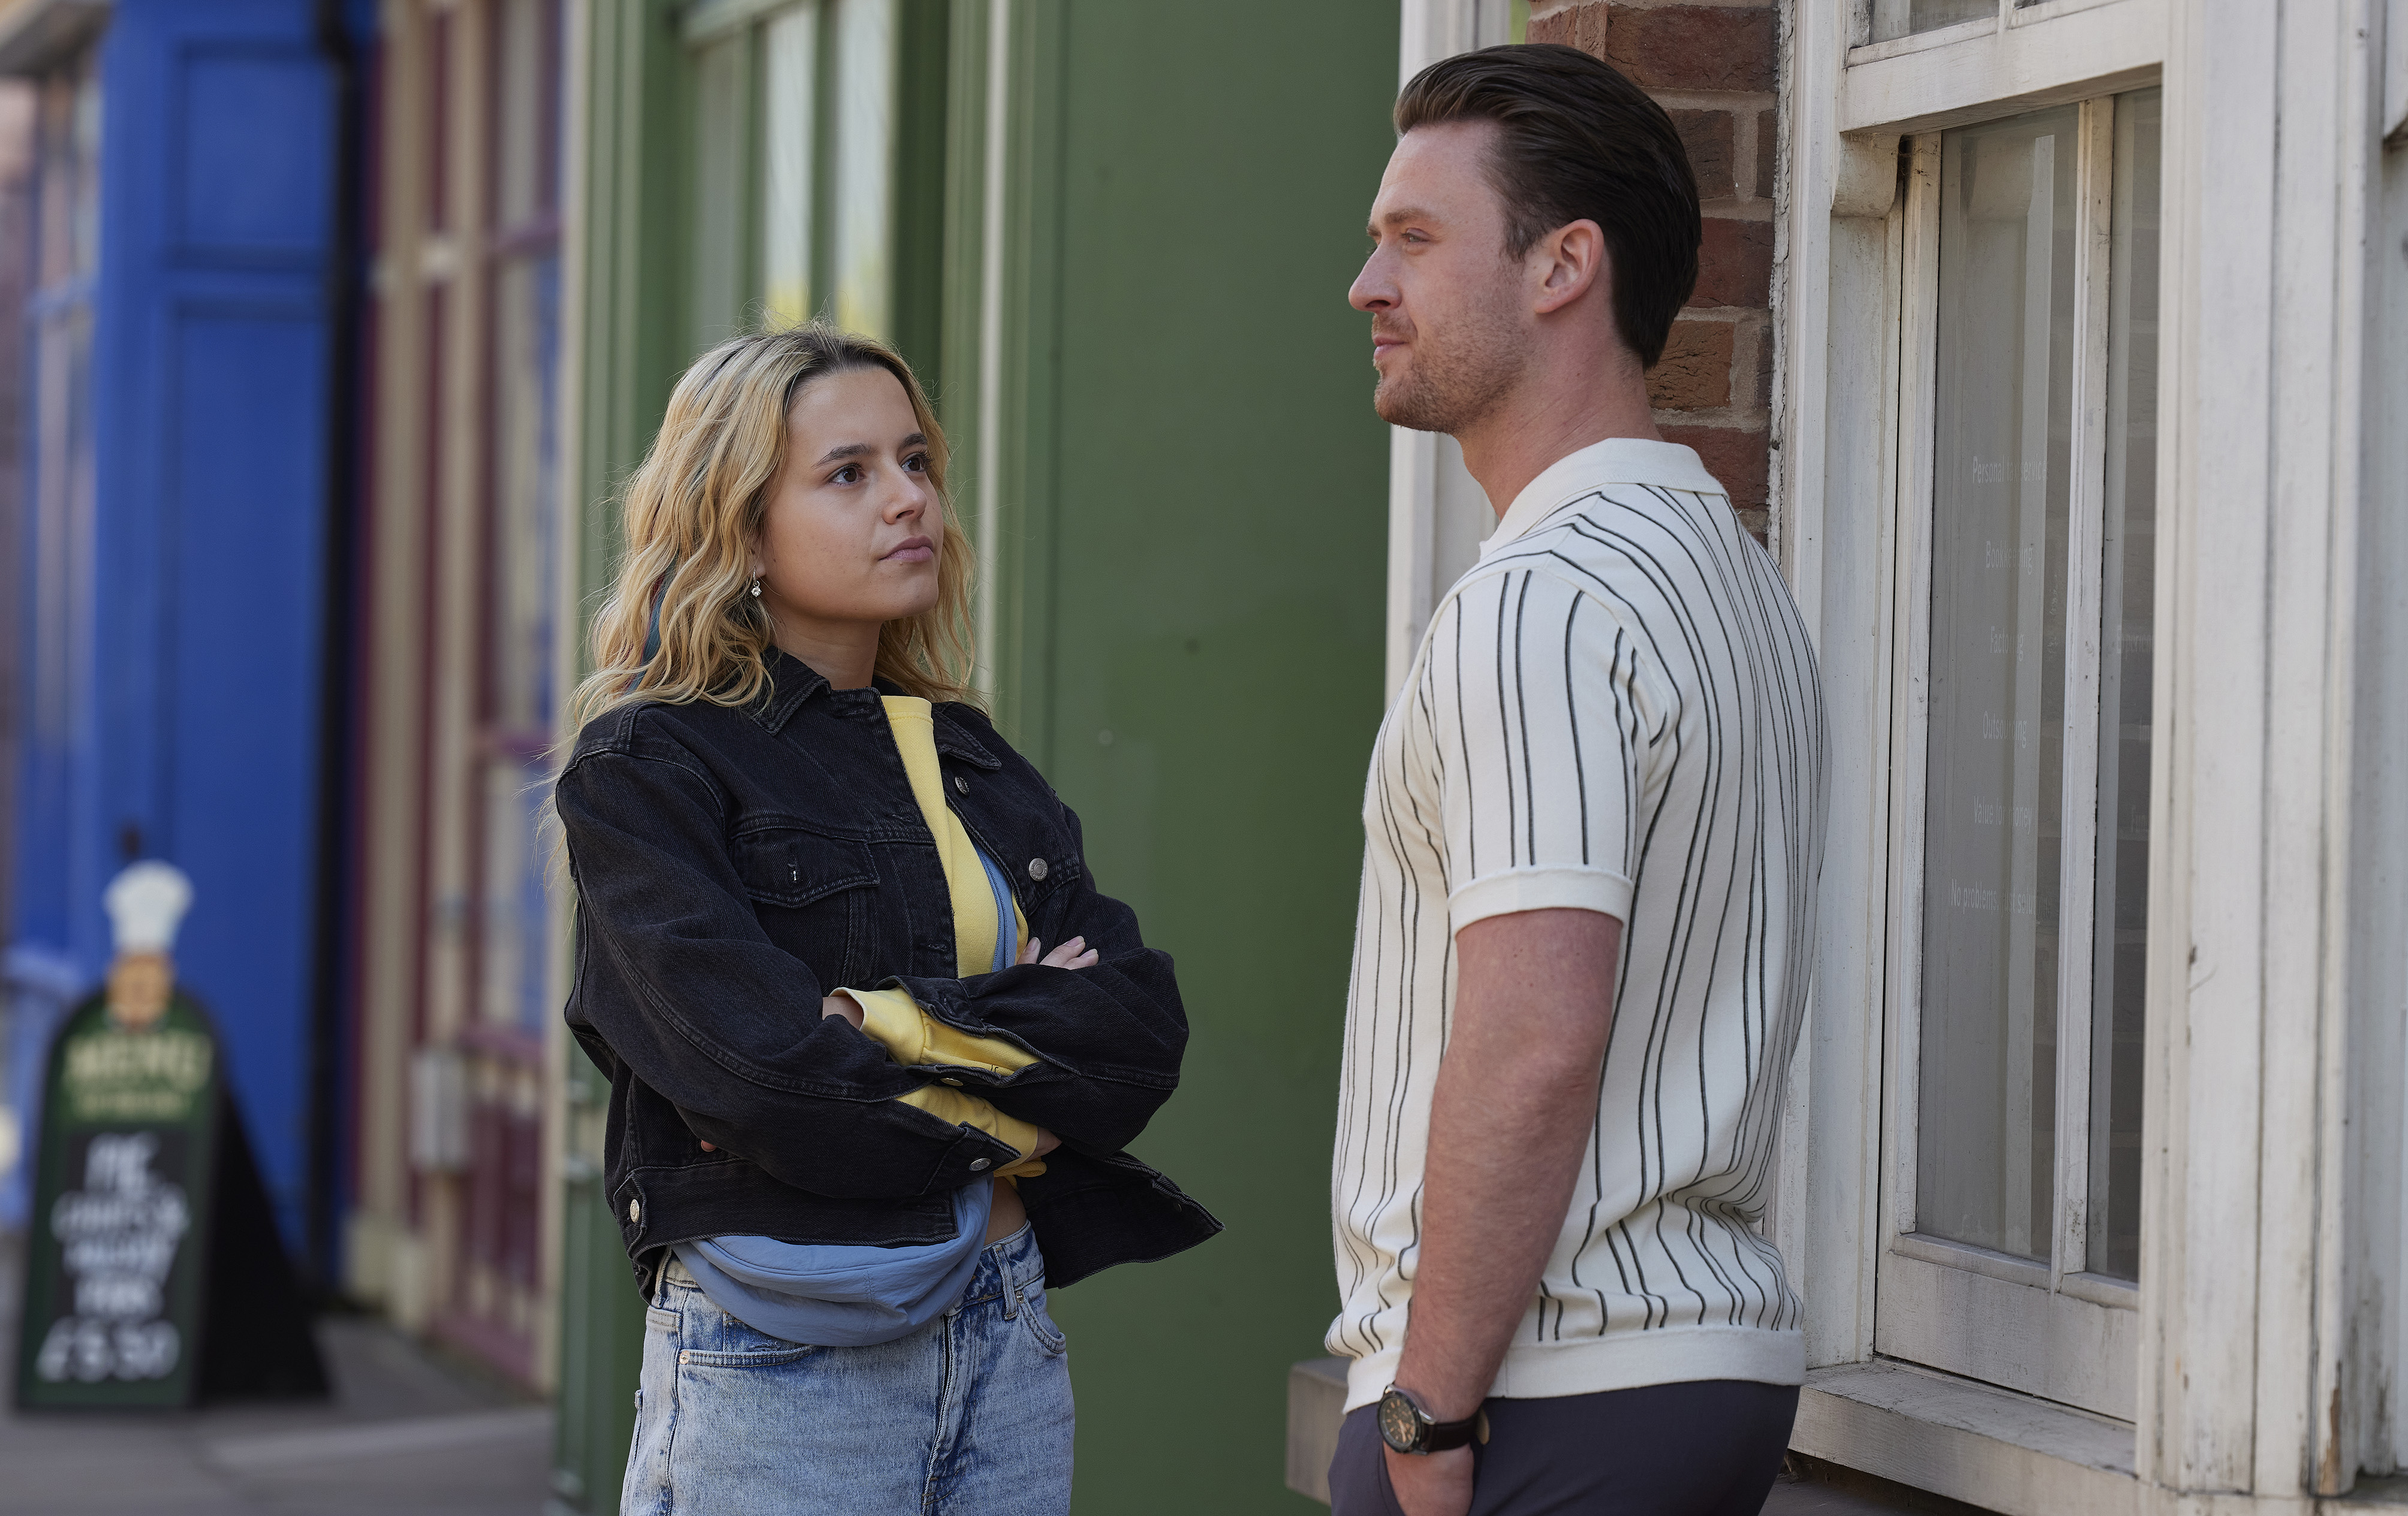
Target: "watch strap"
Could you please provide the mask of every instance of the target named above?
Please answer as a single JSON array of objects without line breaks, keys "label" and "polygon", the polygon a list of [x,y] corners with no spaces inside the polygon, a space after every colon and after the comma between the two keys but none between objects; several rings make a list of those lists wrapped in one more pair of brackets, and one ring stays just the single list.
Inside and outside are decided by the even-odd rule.
[{"label": "watch strap", "polygon": [[1391,1418],[1383,1414],[1381,1419],[1383,1439],[1401,1453],[1421,1454],[1449,1451],[1477,1440],[1486,1442],[1484,1408],[1467,1418],[1448,1423],[1434,1420],[1412,1392],[1392,1385],[1383,1397],[1383,1402],[1395,1400],[1409,1409],[1413,1434],[1407,1444],[1400,1444],[1390,1435]]}]

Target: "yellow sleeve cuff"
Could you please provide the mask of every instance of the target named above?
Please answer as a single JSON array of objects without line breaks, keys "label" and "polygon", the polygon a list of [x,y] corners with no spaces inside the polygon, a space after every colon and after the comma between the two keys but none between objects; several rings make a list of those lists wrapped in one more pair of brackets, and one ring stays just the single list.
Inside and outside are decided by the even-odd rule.
[{"label": "yellow sleeve cuff", "polygon": [[923,1062],[982,1069],[1002,1078],[1032,1065],[1036,1060],[1025,1051],[1002,1039],[971,1035],[942,1023],[922,1011]]},{"label": "yellow sleeve cuff", "polygon": [[863,1033],[884,1048],[896,1063],[908,1066],[924,1062],[923,1026],[926,1019],[911,997],[902,990],[861,990],[842,989],[834,993],[853,999],[864,1012]]},{"label": "yellow sleeve cuff", "polygon": [[941,1085],[927,1085],[896,1098],[952,1124],[971,1126],[1005,1143],[1022,1156],[1018,1161],[995,1170],[996,1177],[1010,1178],[1030,1177],[1044,1172],[1044,1162],[1033,1157],[1039,1128],[1003,1113],[984,1099]]},{"label": "yellow sleeve cuff", "polygon": [[835,992],[852,998],[864,1010],[863,1033],[881,1044],[896,1063],[907,1066],[932,1065],[973,1069],[1003,1078],[1036,1062],[1030,1054],[1007,1041],[968,1034],[927,1016],[904,990],[846,990]]}]

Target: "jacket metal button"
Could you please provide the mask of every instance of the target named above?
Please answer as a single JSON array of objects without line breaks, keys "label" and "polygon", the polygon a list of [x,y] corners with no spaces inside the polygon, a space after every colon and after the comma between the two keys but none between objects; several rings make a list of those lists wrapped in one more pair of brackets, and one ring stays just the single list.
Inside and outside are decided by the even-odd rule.
[{"label": "jacket metal button", "polygon": [[970,1163],[969,1167],[973,1172],[982,1171],[990,1166],[990,1160],[981,1156]]},{"label": "jacket metal button", "polygon": [[627,1209],[628,1219],[631,1224],[637,1224],[640,1223],[641,1209],[639,1200],[630,1200]]},{"label": "jacket metal button", "polygon": [[956,776],[953,780],[953,785],[957,794],[966,794],[969,792],[970,786],[968,780],[964,777]]},{"label": "jacket metal button", "polygon": [[1038,858],[1030,861],[1027,865],[1028,876],[1033,880],[1040,881],[1046,878],[1049,872],[1049,866],[1045,860]]}]

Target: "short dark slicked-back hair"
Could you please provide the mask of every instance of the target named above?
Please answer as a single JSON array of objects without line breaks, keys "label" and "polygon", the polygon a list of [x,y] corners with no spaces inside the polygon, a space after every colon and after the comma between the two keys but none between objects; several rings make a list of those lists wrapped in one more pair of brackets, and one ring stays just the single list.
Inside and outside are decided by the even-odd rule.
[{"label": "short dark slicked-back hair", "polygon": [[1611,256],[1613,315],[1621,337],[1647,368],[1658,362],[1674,319],[1695,288],[1702,224],[1695,179],[1683,143],[1665,110],[1613,67],[1573,48],[1555,44],[1500,45],[1440,60],[1414,77],[1397,100],[1393,121],[1399,136],[1418,127],[1467,121],[1492,121],[1499,126],[1490,175],[1504,207],[1508,252],[1517,258],[1550,232],[1584,218],[1600,226]]}]

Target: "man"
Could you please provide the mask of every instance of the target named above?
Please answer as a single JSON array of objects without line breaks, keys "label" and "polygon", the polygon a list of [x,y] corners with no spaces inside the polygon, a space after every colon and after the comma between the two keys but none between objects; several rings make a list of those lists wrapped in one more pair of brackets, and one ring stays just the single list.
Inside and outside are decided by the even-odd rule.
[{"label": "man", "polygon": [[1785,1447],[1804,1367],[1799,1301],[1760,1226],[1784,1086],[1806,997],[1825,794],[1819,692],[1805,632],[1784,583],[1692,450],[1660,440],[1643,380],[1695,282],[1700,227],[1693,174],[1666,114],[1612,68],[1570,48],[1498,47],[1435,64],[1406,87],[1352,304],[1372,315],[1377,411],[1393,424],[1450,434],[1501,519],[1480,561],[1444,598],[1374,749],[1332,1200],[1342,1307],[1327,1343],[1354,1361],[1332,1488],[1336,1516],[1603,1511],[1706,1516],[1758,1510]]}]

